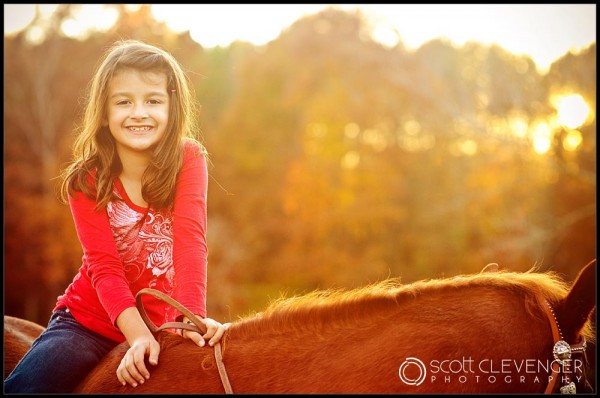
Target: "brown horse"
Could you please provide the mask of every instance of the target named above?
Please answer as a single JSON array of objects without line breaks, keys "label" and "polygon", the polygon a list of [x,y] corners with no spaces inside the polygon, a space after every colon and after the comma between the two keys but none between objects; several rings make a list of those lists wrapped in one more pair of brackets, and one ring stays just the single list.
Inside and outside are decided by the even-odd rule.
[{"label": "brown horse", "polygon": [[[221,340],[222,359],[234,393],[529,393],[556,392],[570,381],[577,387],[577,392],[591,392],[586,376],[586,359],[580,343],[584,338],[593,343],[595,332],[588,317],[595,307],[595,260],[584,268],[572,284],[565,283],[556,273],[531,271],[521,273],[494,270],[491,266],[483,273],[422,281],[406,285],[390,280],[349,291],[318,291],[302,296],[278,300],[261,313],[235,321]],[[200,347],[167,330],[156,334],[162,348],[158,365],[152,369],[150,380],[135,388],[118,384],[115,371],[128,345],[123,343],[110,352],[75,391],[82,393],[224,393],[224,385],[219,375],[214,348]],[[567,352],[573,347],[571,359],[560,352],[553,355],[556,340],[565,340]]]}]

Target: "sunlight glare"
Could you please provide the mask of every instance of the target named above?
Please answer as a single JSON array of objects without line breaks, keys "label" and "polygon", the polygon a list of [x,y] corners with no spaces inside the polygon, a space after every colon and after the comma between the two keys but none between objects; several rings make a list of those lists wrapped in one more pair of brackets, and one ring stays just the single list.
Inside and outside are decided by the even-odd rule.
[{"label": "sunlight glare", "polygon": [[83,40],[92,30],[105,31],[111,28],[116,22],[119,16],[117,9],[107,7],[101,4],[91,4],[89,5],[81,6],[73,13],[73,17],[66,20],[61,26],[62,31],[69,37],[81,39]]},{"label": "sunlight glare", "polygon": [[41,44],[45,39],[46,37],[46,33],[44,29],[42,27],[38,26],[33,26],[27,30],[25,34],[26,40],[30,43],[37,45]]},{"label": "sunlight glare", "polygon": [[570,151],[575,151],[581,144],[583,140],[583,138],[581,132],[577,130],[569,130],[566,136],[563,140],[562,144],[565,150]]},{"label": "sunlight glare", "polygon": [[[168,27],[176,33],[180,33],[190,29],[190,25],[191,13],[181,13],[168,4],[153,4],[151,7],[151,14],[157,21],[166,23]],[[177,17],[174,16],[177,14]]]},{"label": "sunlight glare", "polygon": [[535,152],[539,154],[543,154],[549,151],[551,147],[552,139],[552,129],[548,124],[544,122],[539,122],[534,128],[531,135],[531,138],[533,142],[533,148]]},{"label": "sunlight glare", "polygon": [[515,136],[519,138],[523,138],[526,137],[528,128],[528,124],[525,118],[520,116],[515,116],[510,118],[509,122],[511,131]]},{"label": "sunlight glare", "polygon": [[61,24],[61,29],[64,34],[68,37],[75,38],[73,37],[78,37],[82,36],[83,32],[83,27],[76,19],[70,18],[66,20]]},{"label": "sunlight glare", "polygon": [[[33,22],[38,11],[42,21],[46,22],[59,6],[59,4],[8,4],[4,6],[4,33],[9,34],[16,33],[26,28],[29,24]],[[28,40],[34,43],[41,43],[45,37],[45,32],[40,31],[40,28],[33,27],[34,32],[27,32]]]},{"label": "sunlight glare", "polygon": [[227,46],[236,40],[240,40],[258,45],[263,45],[277,38],[281,32],[292,24],[301,16],[311,13],[316,13],[325,6],[321,4],[279,4],[275,5],[259,4],[196,4],[187,6],[184,12],[179,8],[169,4],[154,4],[151,9],[153,17],[160,21],[166,22],[169,27],[178,32],[189,30],[191,38],[205,47]]},{"label": "sunlight glare", "polygon": [[36,11],[34,4],[26,4],[22,5],[10,4],[4,4],[4,35],[18,32],[30,24],[34,19]]},{"label": "sunlight glare", "polygon": [[476,154],[478,150],[478,146],[476,142],[471,139],[467,139],[462,141],[459,145],[460,151],[464,154],[468,156],[472,156]]},{"label": "sunlight glare", "polygon": [[557,111],[559,121],[561,125],[571,129],[579,128],[587,119],[590,112],[590,108],[580,94],[570,94],[568,95],[559,95],[552,98],[552,102]]},{"label": "sunlight glare", "polygon": [[49,16],[53,14],[56,11],[60,4],[38,4],[35,6],[39,7],[40,13],[45,16]]},{"label": "sunlight glare", "polygon": [[[382,17],[377,23],[384,19],[392,26],[396,27],[405,47],[412,50],[419,48],[422,44],[435,38],[443,38],[458,46],[474,41],[487,45],[496,44],[517,55],[528,55],[533,59],[539,72],[546,73],[552,63],[568,51],[577,52],[595,42],[596,32],[595,5],[583,5],[561,4],[552,5],[538,4],[522,4],[516,5],[496,4],[361,4],[360,9]],[[389,31],[383,40],[390,43],[393,37]],[[376,31],[378,37],[383,33]]]},{"label": "sunlight glare", "polygon": [[119,16],[118,11],[114,8],[110,7],[110,8],[105,5],[99,4],[92,4],[81,8],[81,12],[79,13],[78,18],[82,23],[102,31],[107,30],[115,24]]}]

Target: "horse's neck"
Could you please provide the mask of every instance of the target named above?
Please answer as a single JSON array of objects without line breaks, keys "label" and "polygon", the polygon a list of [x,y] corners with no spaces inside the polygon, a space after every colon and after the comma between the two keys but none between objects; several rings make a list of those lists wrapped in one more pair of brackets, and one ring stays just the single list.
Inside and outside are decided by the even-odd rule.
[{"label": "horse's neck", "polygon": [[[370,312],[361,312],[353,321],[333,319],[329,322],[319,319],[302,327],[276,324],[269,318],[253,320],[262,324],[253,329],[258,332],[251,337],[236,333],[235,326],[226,341],[224,355],[232,383],[252,387],[251,391],[273,391],[273,386],[278,386],[274,391],[333,392],[389,392],[398,390],[398,368],[406,358],[416,357],[424,361],[470,358],[474,360],[513,358],[516,352],[522,358],[538,358],[547,349],[548,341],[540,337],[539,331],[547,327],[546,321],[532,316],[524,309],[523,298],[513,292],[488,288],[474,288],[457,293],[451,289],[440,290],[428,295],[400,297],[392,307],[382,305]],[[443,392],[446,386],[436,385]]]}]

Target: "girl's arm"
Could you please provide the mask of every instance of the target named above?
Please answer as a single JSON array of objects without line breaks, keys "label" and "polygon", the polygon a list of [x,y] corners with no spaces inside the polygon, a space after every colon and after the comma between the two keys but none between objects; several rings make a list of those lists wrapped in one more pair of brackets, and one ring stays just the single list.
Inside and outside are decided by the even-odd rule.
[{"label": "girl's arm", "polygon": [[135,307],[135,299],[129,287],[111,230],[106,210],[95,211],[95,201],[87,197],[82,192],[75,192],[73,196],[69,196],[69,203],[78,237],[88,264],[88,274],[101,304],[106,311],[112,323],[116,325],[116,318],[126,308]]},{"label": "girl's arm", "polygon": [[[201,347],[205,345],[206,339],[211,347],[220,340],[228,326],[206,317],[207,259],[206,229],[207,223],[207,198],[208,176],[206,159],[197,145],[187,140],[184,147],[184,162],[178,178],[176,190],[174,208],[174,247],[175,287],[174,298],[200,318],[206,327],[206,332],[202,335],[195,332],[182,331],[183,336],[192,340]],[[183,317],[184,322],[188,321],[187,317]]]},{"label": "girl's arm", "polygon": [[174,241],[173,258],[175,270],[175,285],[174,298],[192,312],[202,318],[206,316],[207,260],[208,253],[206,239],[207,215],[207,198],[208,176],[206,160],[205,156],[201,154],[197,144],[187,141],[184,148],[184,158],[183,165],[178,178],[174,204],[174,218],[173,225]]}]

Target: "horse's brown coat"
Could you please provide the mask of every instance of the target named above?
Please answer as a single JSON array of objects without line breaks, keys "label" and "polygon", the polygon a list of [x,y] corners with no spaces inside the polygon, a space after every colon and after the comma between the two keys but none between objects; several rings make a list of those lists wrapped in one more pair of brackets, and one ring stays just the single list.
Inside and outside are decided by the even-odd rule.
[{"label": "horse's brown coat", "polygon": [[4,318],[4,379],[8,376],[16,366],[18,362],[24,355],[31,346],[34,341],[44,329],[41,325],[22,319],[5,315]]}]

